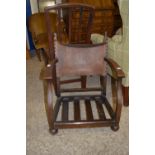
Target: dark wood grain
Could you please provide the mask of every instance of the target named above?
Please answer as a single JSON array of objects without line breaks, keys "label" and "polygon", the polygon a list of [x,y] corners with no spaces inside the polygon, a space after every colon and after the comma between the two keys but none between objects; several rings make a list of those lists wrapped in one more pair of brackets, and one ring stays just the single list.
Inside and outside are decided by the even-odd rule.
[{"label": "dark wood grain", "polygon": [[103,89],[99,88],[73,88],[69,89],[65,88],[67,89],[62,89],[59,91],[64,92],[80,92],[93,91],[101,91]]},{"label": "dark wood grain", "polygon": [[100,82],[102,89],[103,94],[106,95],[106,89],[107,81],[107,77],[105,76],[100,76]]},{"label": "dark wood grain", "polygon": [[122,84],[123,97],[123,102],[124,106],[129,106],[129,87],[127,86],[123,86]]},{"label": "dark wood grain", "polygon": [[113,74],[113,77],[117,79],[118,78],[124,78],[125,76],[125,74],[121,68],[113,59],[109,58],[105,58],[103,59],[107,62],[111,69]]},{"label": "dark wood grain", "polygon": [[104,103],[106,107],[111,118],[114,118],[115,116],[115,114],[110,104],[109,105],[109,101],[105,98],[104,102],[105,101]]},{"label": "dark wood grain", "polygon": [[68,112],[69,108],[68,110],[69,107],[68,102],[65,101],[62,105],[62,121],[68,121]]},{"label": "dark wood grain", "polygon": [[[66,22],[70,25],[66,27],[66,31],[68,35],[68,40],[71,44],[72,42],[81,43],[90,43],[91,30],[94,14],[94,6],[86,4],[78,3],[73,3],[67,4],[69,3],[65,3],[61,4],[58,4],[54,6],[50,6],[45,9],[45,12],[49,12],[48,11],[53,9],[58,10],[62,9],[64,17],[63,18],[64,21],[67,26]],[[61,33],[60,35],[61,27],[60,29],[61,23],[60,18],[58,18],[58,35],[59,41],[63,41],[59,38],[61,38]],[[85,18],[85,22],[83,22],[84,13],[86,10],[88,14],[88,18]],[[77,27],[78,27],[77,31],[74,31],[75,27],[73,26],[73,22],[75,25],[75,21],[77,23]],[[79,18],[74,19],[74,14],[77,13],[78,11],[79,17]],[[83,40],[82,38],[82,34],[81,34],[82,32],[85,36]],[[58,13],[58,17],[60,17],[61,16],[59,10]],[[65,15],[68,14],[67,16],[69,16],[66,19]],[[83,31],[83,26],[85,27],[85,31]],[[73,34],[75,34],[74,38],[73,35]],[[68,9],[68,11],[65,10]]]},{"label": "dark wood grain", "polygon": [[75,100],[74,103],[74,120],[77,121],[81,120],[80,111],[80,107],[79,100]]},{"label": "dark wood grain", "polygon": [[[65,75],[59,74],[58,65],[63,62],[65,62],[62,68],[63,72],[66,68],[70,71],[74,62],[78,64],[79,59],[73,59],[76,61],[72,62],[71,60],[75,57],[75,53],[68,61],[64,61],[64,57],[62,53],[58,56],[58,48],[62,47],[61,51],[65,52],[67,48],[73,52],[77,51],[79,54],[81,49],[88,51],[88,47],[90,50],[94,49],[96,55],[92,55],[93,59],[94,60],[94,56],[97,56],[99,50],[96,49],[101,49],[101,51],[106,53],[107,45],[107,39],[106,35],[103,43],[94,45],[90,44],[91,25],[93,24],[94,8],[93,6],[74,3],[69,4],[60,4],[50,7],[45,8],[45,10],[47,25],[49,48],[48,56],[50,60],[44,70],[44,78],[42,78],[48,82],[47,94],[48,100],[47,109],[47,115],[50,129],[52,134],[56,133],[58,128],[71,128],[94,127],[101,127],[108,126],[115,131],[119,129],[119,124],[121,115],[122,101],[122,86],[121,88],[122,80],[123,76],[124,78],[124,73],[116,62],[111,59],[102,57],[101,60],[105,60],[112,70],[113,74],[113,79],[112,83],[115,83],[115,87],[116,88],[112,87],[115,95],[116,107],[115,109],[112,108],[106,97],[106,76],[107,76],[106,72],[102,73],[105,68],[107,64],[103,65],[103,61],[100,62],[98,67],[95,66],[91,72],[91,74],[87,74],[85,70],[86,67],[79,71],[78,72],[78,67],[74,70],[75,74],[79,73],[78,76],[81,76],[80,79],[73,79],[68,81],[69,82],[76,82],[81,81],[81,88],[61,88],[61,84],[65,84],[67,81],[61,81],[61,78]],[[72,13],[79,12],[77,15],[79,15],[79,21],[77,22],[80,29],[84,26],[79,24],[83,22],[83,19],[87,18],[87,22],[86,26],[87,34],[86,40],[87,41],[83,42],[81,34],[81,29],[78,33],[77,38],[77,43],[73,44],[69,42],[63,42],[63,37],[61,36],[65,30],[68,34],[68,40],[72,39],[72,31],[69,29],[73,27],[68,27],[68,33],[67,31],[67,27],[62,26],[62,21],[63,19],[61,15],[62,9],[68,10],[70,15],[69,20],[72,20]],[[50,29],[48,13],[52,10],[56,10],[57,14],[57,32],[58,36],[54,39],[59,42],[61,46],[59,47],[58,46],[54,47],[53,42],[53,34]],[[100,75],[100,87],[95,87],[87,88],[86,83],[86,76],[91,75]],[[52,91],[52,84],[53,84],[57,100],[53,110]],[[81,119],[81,114],[85,108],[86,119],[84,120]],[[93,110],[97,110],[99,118],[95,119],[93,115]],[[74,110],[74,119],[72,120],[69,119],[69,114]],[[90,53],[89,52],[82,56],[87,60]],[[104,66],[100,72],[95,72],[99,67]],[[60,120],[57,119],[59,111],[62,113]],[[71,67],[65,66],[70,60],[71,62]],[[101,93],[97,95],[89,95],[93,92]],[[69,109],[69,104],[73,104],[73,109]],[[96,61],[91,61],[90,65],[95,64],[96,66]],[[110,117],[106,116],[105,110],[109,113]],[[91,104],[95,104],[96,106],[92,108]],[[70,95],[65,95],[68,91]],[[58,58],[57,64],[55,58]],[[57,52],[57,56],[55,56],[55,52]],[[78,95],[74,95],[76,91]],[[82,95],[78,94],[79,91]],[[85,54],[82,51],[81,54]],[[65,53],[67,58],[68,55]],[[85,14],[87,10],[87,14]],[[89,92],[90,94],[86,94]],[[84,104],[84,106],[80,104]],[[62,106],[62,110],[60,110]]]},{"label": "dark wood grain", "polygon": [[100,100],[96,100],[95,103],[96,101],[96,105],[98,113],[100,119],[106,120],[106,118],[103,107],[102,108],[102,104]]},{"label": "dark wood grain", "polygon": [[91,106],[90,101],[91,100],[85,100],[85,105],[86,115],[86,119],[90,121],[91,120],[93,120],[93,115]]},{"label": "dark wood grain", "polygon": [[73,79],[60,81],[60,84],[65,84],[75,82],[81,82],[81,78],[77,78],[79,79]]},{"label": "dark wood grain", "polygon": [[81,88],[86,88],[87,76],[81,76]]},{"label": "dark wood grain", "polygon": [[[89,1],[81,0],[62,0],[63,3],[80,3],[89,4],[95,6],[95,12],[94,16],[95,16],[94,20],[94,24],[92,26],[92,33],[95,33],[104,34],[106,31],[108,35],[110,37],[112,37],[119,28],[122,27],[122,20],[120,15],[119,8],[117,2],[113,3],[115,2],[112,0],[87,0]],[[70,27],[73,27],[73,28],[78,26],[78,23],[76,23],[76,19],[79,18],[80,18],[80,13],[78,13],[75,11],[73,15],[74,25],[72,25],[68,22],[67,21],[69,20],[66,20],[66,24]],[[76,31],[73,30],[72,41],[73,43],[76,39]],[[85,17],[88,17],[88,15],[87,11],[84,11]],[[66,14],[65,19],[69,18],[69,14]],[[70,28],[68,29],[71,30]],[[85,35],[86,37],[86,34]]]},{"label": "dark wood grain", "polygon": [[52,82],[53,81],[49,80],[47,82],[47,105],[45,105],[47,114],[47,116],[49,127],[50,130],[54,129],[54,121],[53,116],[54,112],[53,107],[53,103],[52,88]]},{"label": "dark wood grain", "polygon": [[55,127],[58,128],[83,128],[98,127],[106,127],[111,125],[115,123],[114,121],[109,120],[103,121],[105,120],[99,120],[89,121],[81,120],[83,121],[78,121],[74,122],[76,121],[71,121],[65,122],[59,121],[55,122]]},{"label": "dark wood grain", "polygon": [[121,86],[122,81],[120,78],[117,82],[117,98],[116,111],[116,119],[117,125],[120,120],[122,107],[123,102],[122,89],[122,84]]}]

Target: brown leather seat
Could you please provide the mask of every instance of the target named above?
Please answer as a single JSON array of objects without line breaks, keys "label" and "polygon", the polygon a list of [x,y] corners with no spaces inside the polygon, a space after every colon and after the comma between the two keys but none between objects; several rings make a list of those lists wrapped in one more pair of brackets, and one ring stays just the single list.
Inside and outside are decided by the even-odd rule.
[{"label": "brown leather seat", "polygon": [[[47,30],[45,22],[45,17],[44,13],[34,13],[36,14],[32,14],[29,19],[29,29],[32,35],[33,42],[36,49],[36,52],[39,59],[41,62],[40,50],[43,49],[48,49],[48,39]],[[50,18],[51,28],[52,32],[55,32],[56,30],[56,14],[52,12],[51,14],[50,12]]]}]

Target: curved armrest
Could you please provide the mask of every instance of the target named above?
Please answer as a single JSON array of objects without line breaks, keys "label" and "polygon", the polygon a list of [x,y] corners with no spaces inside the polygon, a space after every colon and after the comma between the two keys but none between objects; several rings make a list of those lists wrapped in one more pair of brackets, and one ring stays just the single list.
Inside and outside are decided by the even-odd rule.
[{"label": "curved armrest", "polygon": [[40,75],[40,79],[47,80],[52,80],[52,74],[54,67],[55,63],[56,65],[57,59],[54,59],[52,62],[47,64],[41,71]]},{"label": "curved armrest", "polygon": [[105,58],[103,59],[107,62],[111,69],[113,74],[113,77],[116,79],[120,78],[124,78],[125,76],[125,74],[121,68],[113,59],[109,58]]}]

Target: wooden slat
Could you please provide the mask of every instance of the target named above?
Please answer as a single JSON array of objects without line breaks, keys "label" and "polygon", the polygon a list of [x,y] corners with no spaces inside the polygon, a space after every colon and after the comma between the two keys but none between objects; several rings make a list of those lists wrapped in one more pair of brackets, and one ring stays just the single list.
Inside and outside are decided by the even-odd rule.
[{"label": "wooden slat", "polygon": [[80,109],[79,100],[75,100],[74,103],[74,120],[77,121],[81,120],[80,111]]},{"label": "wooden slat", "polygon": [[62,121],[68,121],[68,102],[64,101],[66,102],[63,102],[62,107]]},{"label": "wooden slat", "polygon": [[102,108],[102,104],[99,100],[95,100],[98,113],[100,119],[106,120],[106,118],[103,107]]},{"label": "wooden slat", "polygon": [[89,88],[83,89],[85,88],[81,89],[83,88],[73,88],[69,89],[62,89],[59,91],[64,92],[80,92],[93,91],[101,91],[103,89],[99,88]]},{"label": "wooden slat", "polygon": [[90,101],[91,100],[85,100],[85,104],[86,112],[86,118],[89,122],[89,120],[93,120],[93,115],[91,106]]},{"label": "wooden slat", "polygon": [[101,98],[101,96],[99,95],[75,95],[73,96],[65,96],[59,97],[63,100],[61,101],[66,101],[70,102],[76,100],[94,100],[96,98]]},{"label": "wooden slat", "polygon": [[81,27],[82,25],[81,24],[83,16],[82,18],[83,10],[83,8],[81,6],[80,11],[80,16],[78,26],[79,26],[78,35],[78,41],[80,41],[81,35],[79,34],[81,34],[80,30],[81,32]]},{"label": "wooden slat", "polygon": [[105,107],[106,107],[108,112],[112,119],[113,117],[114,119],[115,114],[111,106],[106,98],[105,97],[105,101],[104,104],[105,102]]}]

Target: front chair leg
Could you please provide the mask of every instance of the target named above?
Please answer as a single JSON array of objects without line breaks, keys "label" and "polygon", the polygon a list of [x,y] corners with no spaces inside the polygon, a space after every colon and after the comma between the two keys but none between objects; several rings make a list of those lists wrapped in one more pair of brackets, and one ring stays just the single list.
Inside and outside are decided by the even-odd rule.
[{"label": "front chair leg", "polygon": [[46,110],[47,112],[47,116],[49,127],[49,129],[50,133],[55,134],[58,132],[58,129],[55,129],[54,126],[54,116],[53,103],[52,88],[52,81],[51,80],[47,80],[47,106]]},{"label": "front chair leg", "polygon": [[103,96],[104,94],[106,97],[106,88],[107,80],[107,76],[100,76],[100,82],[102,89]]},{"label": "front chair leg", "polygon": [[117,131],[119,129],[119,125],[121,114],[123,100],[122,93],[122,89],[121,85],[122,83],[122,79],[119,79],[115,81],[116,83],[116,90],[115,88],[116,92],[116,102],[115,117],[115,124],[111,126],[111,128],[113,131]]},{"label": "front chair leg", "polygon": [[86,88],[86,86],[87,76],[81,76],[81,88]]}]

